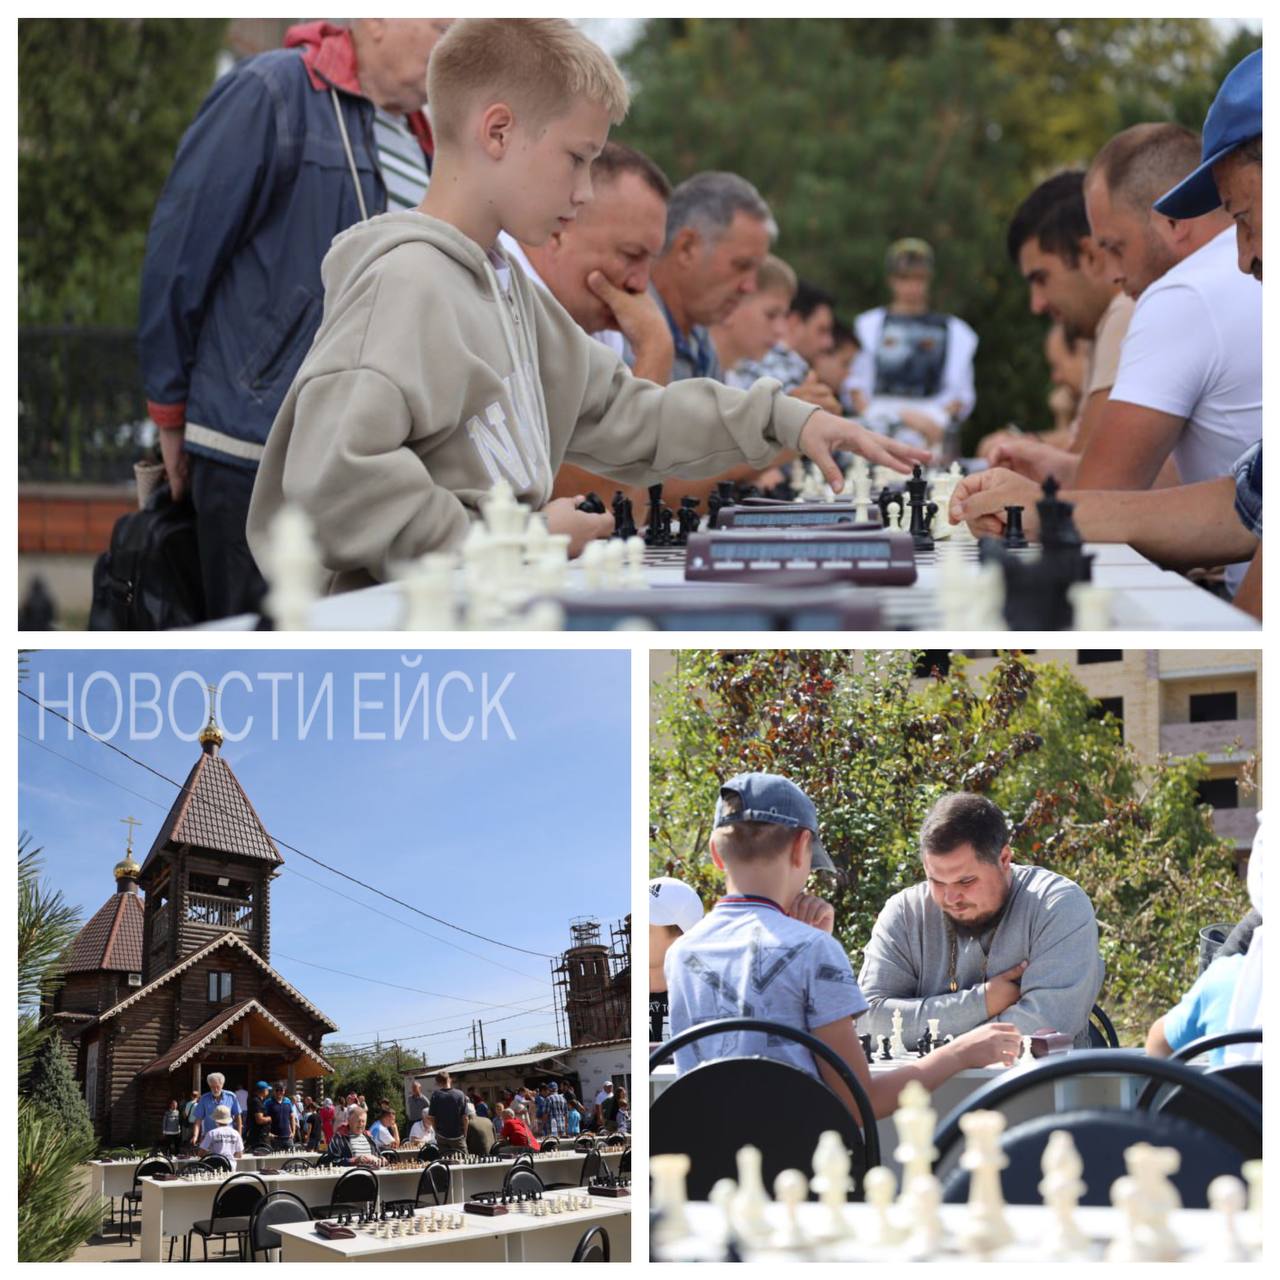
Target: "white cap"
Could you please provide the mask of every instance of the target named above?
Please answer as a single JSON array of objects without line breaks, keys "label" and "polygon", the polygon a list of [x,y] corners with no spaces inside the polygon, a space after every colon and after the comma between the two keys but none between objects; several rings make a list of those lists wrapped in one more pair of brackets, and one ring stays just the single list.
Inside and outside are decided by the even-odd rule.
[{"label": "white cap", "polygon": [[650,923],[656,925],[676,925],[685,933],[704,916],[704,908],[698,895],[691,887],[673,878],[663,877],[649,881],[650,909]]}]

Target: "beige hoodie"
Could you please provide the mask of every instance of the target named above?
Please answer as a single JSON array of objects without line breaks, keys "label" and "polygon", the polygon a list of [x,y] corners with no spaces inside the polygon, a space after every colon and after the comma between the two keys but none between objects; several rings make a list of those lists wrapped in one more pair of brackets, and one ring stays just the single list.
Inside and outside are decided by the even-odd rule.
[{"label": "beige hoodie", "polygon": [[499,282],[507,261],[488,253],[450,225],[415,211],[378,215],[336,236],[322,266],[325,295],[323,322],[273,425],[255,483],[247,530],[251,548],[261,564],[269,525],[284,503],[297,504],[312,518],[334,591],[388,579],[396,563],[462,543],[481,500],[496,481],[505,477],[523,502],[540,509],[550,497],[555,471],[566,461],[627,484],[649,485],[669,476],[709,477],[745,461],[762,468],[783,448],[794,448],[813,407],[781,395],[780,383],[766,378],[745,393],[703,378],[663,387],[634,377],[616,354],[584,333],[554,299],[535,288],[516,266],[505,292]]}]

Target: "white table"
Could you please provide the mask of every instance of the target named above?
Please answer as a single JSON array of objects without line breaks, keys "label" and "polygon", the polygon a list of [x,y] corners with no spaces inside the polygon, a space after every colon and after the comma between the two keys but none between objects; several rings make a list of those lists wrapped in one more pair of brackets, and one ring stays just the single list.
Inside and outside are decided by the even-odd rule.
[{"label": "white table", "polygon": [[[789,1223],[785,1206],[772,1202],[766,1208],[767,1239],[738,1245],[747,1261],[818,1261],[896,1264],[911,1261],[904,1245],[879,1247],[866,1243],[873,1238],[875,1210],[863,1204],[846,1204],[843,1215],[848,1232],[842,1240],[831,1238],[829,1212],[819,1203],[807,1202],[798,1206],[797,1222],[803,1245],[788,1245]],[[653,1260],[682,1262],[723,1260],[725,1253],[724,1217],[716,1208],[704,1202],[692,1202],[684,1209],[689,1232],[679,1240],[650,1246]],[[1045,1248],[1051,1225],[1050,1213],[1042,1206],[1010,1205],[1004,1210],[1015,1241],[992,1256],[988,1261],[1038,1265],[1048,1261]],[[1183,1261],[1217,1237],[1216,1215],[1207,1210],[1180,1210],[1171,1215],[1171,1228],[1183,1248]],[[1102,1261],[1107,1245],[1121,1229],[1120,1214],[1111,1207],[1082,1207],[1077,1210],[1077,1223],[1091,1241],[1091,1256],[1080,1261]],[[943,1205],[944,1241],[941,1250],[919,1261],[964,1265],[968,1260],[955,1244],[958,1233],[970,1219],[968,1205]],[[1258,1225],[1244,1218],[1241,1235],[1250,1246],[1259,1241]]]},{"label": "white table", "polygon": [[[141,1179],[141,1261],[167,1261],[167,1238],[185,1235],[194,1222],[209,1217],[220,1179],[159,1181],[149,1177]],[[335,1166],[312,1174],[265,1173],[237,1168],[236,1172],[257,1172],[270,1191],[290,1191],[310,1207],[332,1203],[335,1185],[348,1168]],[[491,1163],[451,1166],[450,1202],[461,1203],[466,1196],[500,1189],[503,1179],[514,1163],[514,1159]],[[375,1170],[381,1201],[415,1199],[424,1164],[395,1165]],[[544,1182],[576,1181],[585,1153],[564,1151],[548,1154],[534,1153],[534,1170]],[[604,1153],[606,1166],[616,1173],[621,1152]]]},{"label": "white table", "polygon": [[[569,1262],[580,1239],[593,1226],[602,1225],[609,1235],[611,1262],[630,1261],[631,1199],[626,1196],[615,1198],[593,1197],[591,1208],[535,1218],[531,1214],[514,1211],[495,1217],[464,1214],[462,1228],[382,1240],[358,1232],[355,1239],[328,1240],[316,1234],[312,1223],[285,1224],[276,1228],[281,1238],[282,1262],[400,1262],[417,1261],[564,1262]],[[549,1192],[544,1200],[562,1199],[567,1193]],[[428,1215],[430,1210],[420,1210],[416,1216]]]},{"label": "white table", "polygon": [[[90,1173],[90,1190],[95,1197],[118,1198],[132,1189],[134,1171],[143,1160],[151,1157],[106,1161],[97,1160],[88,1162]],[[277,1153],[267,1156],[242,1155],[237,1162],[237,1171],[252,1172],[264,1165],[277,1165],[286,1160],[302,1158],[315,1163],[321,1158],[322,1152],[295,1151]],[[204,1156],[174,1160],[176,1170],[198,1163]]]},{"label": "white table", "polygon": [[[1111,591],[1112,629],[1171,631],[1202,630],[1258,631],[1260,623],[1178,574],[1162,569],[1126,544],[1088,544],[1084,550],[1094,556],[1093,583]],[[397,630],[404,626],[404,602],[400,588],[394,582],[318,600],[312,607],[309,630]],[[918,580],[912,586],[864,588],[868,600],[881,604],[883,630],[936,630],[942,627],[938,564],[927,557],[918,566]],[[661,566],[647,565],[643,574],[653,593],[670,592],[693,593],[706,590],[706,584],[686,582],[682,563],[677,556]],[[207,629],[244,631],[254,629],[259,620],[254,615],[241,615],[205,625]],[[566,594],[589,594],[579,560],[569,566]],[[750,603],[759,588],[728,585],[728,590],[741,592],[744,600]],[[463,599],[463,577],[458,571],[459,600]]]}]

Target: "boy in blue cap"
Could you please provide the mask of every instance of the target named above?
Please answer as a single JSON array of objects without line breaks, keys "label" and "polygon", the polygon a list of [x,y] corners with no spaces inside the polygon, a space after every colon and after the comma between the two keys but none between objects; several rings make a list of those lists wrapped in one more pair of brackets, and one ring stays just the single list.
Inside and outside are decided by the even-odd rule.
[{"label": "boy in blue cap", "polygon": [[[833,908],[803,889],[812,870],[836,870],[819,836],[816,809],[807,795],[788,779],[769,773],[747,773],[729,779],[720,789],[709,848],[713,863],[725,873],[726,893],[704,917],[670,947],[665,964],[672,1035],[704,1022],[731,1017],[756,1017],[810,1032],[844,1059],[867,1092],[877,1117],[893,1113],[902,1087],[914,1079],[932,1091],[962,1068],[1014,1062],[1020,1048],[1020,1033],[1009,1023],[990,1023],[969,1032],[923,1058],[872,1078],[853,1025],[868,1007],[843,948],[833,936]],[[858,1115],[850,1093],[833,1068],[793,1041],[772,1042],[760,1032],[701,1039],[675,1055],[678,1072],[715,1058],[758,1055],[786,1062],[820,1078]]]}]

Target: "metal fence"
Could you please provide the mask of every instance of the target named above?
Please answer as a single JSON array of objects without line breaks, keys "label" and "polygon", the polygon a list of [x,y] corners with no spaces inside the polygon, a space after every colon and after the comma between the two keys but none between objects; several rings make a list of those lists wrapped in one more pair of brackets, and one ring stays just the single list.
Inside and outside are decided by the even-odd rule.
[{"label": "metal fence", "polygon": [[19,482],[68,482],[105,483],[130,481],[134,464],[156,435],[148,419],[138,364],[135,332],[130,329],[63,327],[20,327],[18,379]]}]

